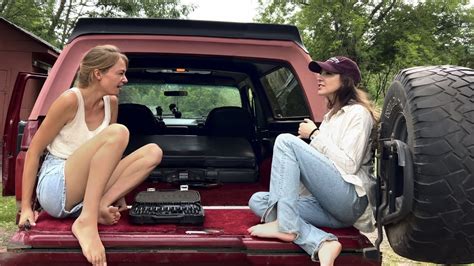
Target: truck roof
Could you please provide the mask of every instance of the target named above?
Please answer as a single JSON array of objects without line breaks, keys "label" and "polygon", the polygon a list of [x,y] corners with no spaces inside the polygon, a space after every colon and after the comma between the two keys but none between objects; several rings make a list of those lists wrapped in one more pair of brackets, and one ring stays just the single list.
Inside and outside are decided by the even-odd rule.
[{"label": "truck roof", "polygon": [[303,46],[300,34],[296,26],[292,25],[274,24],[252,23],[223,22],[211,21],[168,19],[121,18],[80,18],[77,22],[69,39],[68,43],[82,35],[109,34],[157,35],[199,36],[202,37],[217,37],[247,39],[282,40],[293,41]]}]

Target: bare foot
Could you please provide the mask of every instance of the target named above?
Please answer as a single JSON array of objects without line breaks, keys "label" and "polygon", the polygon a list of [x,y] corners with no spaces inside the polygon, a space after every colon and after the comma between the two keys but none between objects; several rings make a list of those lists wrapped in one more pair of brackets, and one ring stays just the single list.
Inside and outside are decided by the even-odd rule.
[{"label": "bare foot", "polygon": [[86,222],[86,220],[80,217],[75,220],[72,226],[72,231],[74,235],[78,240],[82,250],[83,254],[91,264],[96,265],[106,265],[106,260],[105,249],[101,241],[98,233],[97,224],[95,221],[91,222]]},{"label": "bare foot", "polygon": [[259,224],[249,228],[247,231],[253,236],[261,237],[266,238],[276,238],[286,242],[291,242],[295,239],[296,235],[291,233],[284,233],[279,231],[278,226],[278,220],[275,220],[275,221],[263,224]]},{"label": "bare foot", "polygon": [[319,261],[321,266],[333,266],[335,260],[340,253],[342,249],[342,247],[341,243],[336,240],[332,241],[325,241],[322,243],[320,248],[318,252]]},{"label": "bare foot", "polygon": [[120,218],[121,214],[120,216],[119,207],[109,206],[105,208],[101,208],[99,211],[99,215],[98,222],[99,224],[108,225],[112,225],[117,223]]}]

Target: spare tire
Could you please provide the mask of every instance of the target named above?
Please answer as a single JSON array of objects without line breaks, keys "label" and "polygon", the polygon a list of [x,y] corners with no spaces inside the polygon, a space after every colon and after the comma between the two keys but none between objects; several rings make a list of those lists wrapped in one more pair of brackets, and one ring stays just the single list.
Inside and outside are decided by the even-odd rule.
[{"label": "spare tire", "polygon": [[[432,66],[430,67],[418,67],[402,70],[395,78],[386,95],[381,117],[380,140],[399,140],[407,144],[411,159],[413,177],[412,184],[403,184],[403,171],[398,171],[395,184],[386,184],[389,188],[379,193],[386,199],[391,195],[397,197],[403,196],[403,186],[412,185],[413,189],[408,213],[393,222],[383,224],[391,247],[397,254],[414,260],[438,263],[474,263],[474,69],[454,66]],[[384,177],[390,169],[383,165],[389,149],[382,149],[379,177],[382,183],[387,181]],[[398,204],[392,204],[392,208],[398,208]]]}]

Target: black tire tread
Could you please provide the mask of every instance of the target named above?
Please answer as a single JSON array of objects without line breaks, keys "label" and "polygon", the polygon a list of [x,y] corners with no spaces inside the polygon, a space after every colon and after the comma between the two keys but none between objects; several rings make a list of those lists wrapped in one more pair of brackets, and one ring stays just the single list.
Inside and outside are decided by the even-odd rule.
[{"label": "black tire tread", "polygon": [[385,226],[391,247],[399,254],[412,259],[437,263],[469,263],[474,262],[474,102],[474,70],[468,68],[451,66],[434,66],[430,67],[418,67],[402,70],[394,80],[403,84],[407,97],[406,108],[411,114],[413,126],[413,156],[415,176],[414,204],[412,212],[405,219],[394,225]]}]

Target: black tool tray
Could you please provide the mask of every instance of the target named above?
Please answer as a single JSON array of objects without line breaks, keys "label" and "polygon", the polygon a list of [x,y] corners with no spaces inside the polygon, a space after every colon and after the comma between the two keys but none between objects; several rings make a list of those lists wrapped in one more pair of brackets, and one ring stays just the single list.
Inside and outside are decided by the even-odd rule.
[{"label": "black tool tray", "polygon": [[184,224],[201,225],[204,221],[204,211],[200,202],[200,195],[198,191],[190,190],[183,191],[179,190],[161,190],[157,191],[144,191],[137,194],[135,201],[130,210],[129,215],[132,223],[137,224]]}]

